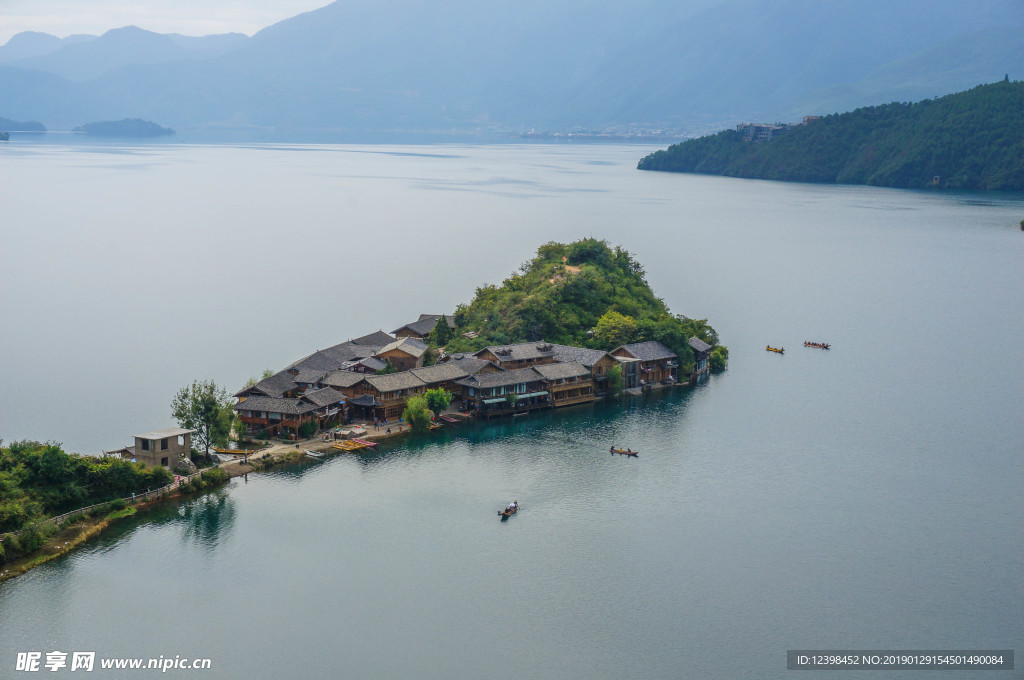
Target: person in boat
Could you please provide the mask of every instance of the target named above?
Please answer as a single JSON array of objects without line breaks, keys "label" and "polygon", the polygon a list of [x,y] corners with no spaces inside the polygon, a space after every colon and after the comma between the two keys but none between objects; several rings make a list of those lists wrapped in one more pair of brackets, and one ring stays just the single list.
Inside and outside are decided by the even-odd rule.
[{"label": "person in boat", "polygon": [[509,504],[506,509],[506,512],[510,514],[516,511],[518,507],[518,502],[519,501],[515,500]]}]

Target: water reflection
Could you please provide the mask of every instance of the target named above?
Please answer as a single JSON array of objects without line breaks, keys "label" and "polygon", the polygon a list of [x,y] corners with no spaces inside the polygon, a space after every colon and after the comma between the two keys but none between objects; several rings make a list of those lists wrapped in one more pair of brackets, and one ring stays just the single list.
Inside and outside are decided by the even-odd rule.
[{"label": "water reflection", "polygon": [[186,503],[180,507],[178,515],[184,519],[182,537],[184,542],[191,542],[206,550],[212,550],[231,533],[236,519],[235,503],[227,489],[221,489]]}]

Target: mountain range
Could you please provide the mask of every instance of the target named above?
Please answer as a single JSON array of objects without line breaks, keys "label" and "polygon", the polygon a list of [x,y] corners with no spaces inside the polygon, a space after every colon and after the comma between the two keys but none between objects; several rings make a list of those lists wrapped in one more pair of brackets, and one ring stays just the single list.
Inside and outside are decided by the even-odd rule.
[{"label": "mountain range", "polygon": [[1024,4],[1017,0],[866,0],[850,3],[804,0],[637,0],[629,4],[594,0],[521,0],[515,4],[469,0],[341,0],[286,20],[248,37],[236,34],[192,38],[125,27],[97,36],[56,37],[38,33],[19,33],[0,49],[0,117],[42,121],[50,129],[68,129],[89,121],[143,117],[177,129],[181,139],[351,140],[368,141],[423,135],[470,136],[582,130],[704,132],[746,121],[799,120],[804,114],[827,114],[872,104],[930,98],[1009,76],[1024,77]]}]

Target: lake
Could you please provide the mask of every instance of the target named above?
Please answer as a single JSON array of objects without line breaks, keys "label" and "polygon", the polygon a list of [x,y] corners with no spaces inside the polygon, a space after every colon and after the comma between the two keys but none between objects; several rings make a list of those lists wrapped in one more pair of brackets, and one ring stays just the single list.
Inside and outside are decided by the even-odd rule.
[{"label": "lake", "polygon": [[[459,426],[357,455],[241,478],[213,494],[123,522],[81,550],[0,585],[0,676],[13,675],[18,651],[96,651],[97,657],[210,658],[204,678],[784,678],[788,649],[1024,649],[1024,418],[1022,196],[777,183],[636,171],[635,162],[652,149],[636,146],[221,146],[0,144],[2,375],[0,437],[61,441],[71,451],[94,453],[128,444],[133,434],[169,427],[172,395],[194,379],[213,379],[234,391],[249,377],[378,328],[389,332],[425,313],[449,313],[484,283],[499,283],[545,243],[594,236],[629,249],[645,267],[650,284],[674,312],[709,320],[730,350],[729,370],[699,387],[504,421]],[[607,454],[612,443],[641,450],[637,460]],[[501,523],[496,512],[514,498],[523,511]],[[1021,677],[1019,672],[972,672],[971,678]],[[803,340],[831,342],[830,351],[803,348]],[[950,673],[919,671],[905,677],[950,678]]]}]

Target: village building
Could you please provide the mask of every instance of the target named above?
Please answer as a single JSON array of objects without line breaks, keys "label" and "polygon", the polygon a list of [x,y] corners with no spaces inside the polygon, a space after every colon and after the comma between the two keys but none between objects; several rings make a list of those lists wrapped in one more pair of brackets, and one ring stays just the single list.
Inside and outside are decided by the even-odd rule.
[{"label": "village building", "polygon": [[191,451],[191,436],[195,430],[179,428],[171,428],[142,434],[134,435],[135,444],[132,459],[151,467],[161,466],[170,469],[175,468],[182,459],[188,459]]},{"label": "village building", "polygon": [[688,342],[689,345],[693,351],[695,359],[694,367],[690,377],[690,383],[693,384],[697,382],[701,376],[707,376],[709,371],[709,357],[713,348],[712,346],[696,337],[691,337]]},{"label": "village building", "polygon": [[[624,345],[612,350],[611,354],[623,363],[625,383],[626,388],[646,388],[658,383],[677,383],[678,356],[657,340]],[[635,379],[631,385],[631,379]]]},{"label": "village building", "polygon": [[527,342],[500,346],[489,346],[475,353],[474,356],[493,362],[504,370],[509,370],[556,362],[553,345],[545,342]]},{"label": "village building", "polygon": [[286,371],[282,371],[244,388],[233,395],[241,401],[250,396],[260,396],[276,398],[293,397],[297,396],[300,388],[294,379],[294,375]]},{"label": "village building", "polygon": [[344,422],[345,416],[345,394],[331,387],[313,390],[304,394],[302,399],[316,406],[315,416],[321,429],[325,429]]},{"label": "village building", "polygon": [[414,338],[402,338],[381,348],[373,355],[377,360],[385,362],[390,361],[397,371],[405,371],[422,366],[427,348],[426,344]]},{"label": "village building", "polygon": [[463,407],[478,417],[486,418],[530,411],[551,406],[545,386],[546,379],[532,367],[487,373],[481,373],[456,381],[462,389],[462,397]]},{"label": "village building", "polygon": [[397,338],[382,331],[381,329],[375,332],[341,344],[347,344],[361,346],[368,346],[378,348],[394,342]]},{"label": "village building", "polygon": [[445,362],[426,367],[412,369],[408,372],[423,381],[427,389],[444,389],[452,393],[454,401],[461,398],[461,389],[455,382],[470,375],[464,367],[452,362]]},{"label": "village building", "polygon": [[[427,389],[426,383],[408,371],[404,371],[390,374],[367,376],[353,387],[354,395],[348,403],[372,409],[373,416],[387,420],[396,419],[401,416],[410,397],[421,394]],[[360,401],[359,397],[373,397],[372,402],[365,398]]]},{"label": "village building", "polygon": [[420,314],[419,319],[392,331],[392,334],[397,338],[403,338],[407,337],[421,340],[426,338],[433,330],[443,316],[446,320],[448,327],[454,329],[455,325],[451,315]]},{"label": "village building", "polygon": [[455,353],[443,356],[440,361],[446,363],[452,363],[457,365],[465,371],[467,375],[474,375],[478,373],[483,373],[494,372],[503,370],[500,366],[492,362],[467,353]]},{"label": "village building", "polygon": [[545,385],[549,395],[551,406],[558,407],[595,401],[594,383],[590,369],[577,362],[566,362],[534,366],[533,369],[545,379]]},{"label": "village building", "polygon": [[247,432],[258,434],[265,433],[268,438],[296,432],[301,426],[317,417],[318,406],[303,398],[276,398],[260,396],[250,396],[233,407]]},{"label": "village building", "polygon": [[586,367],[590,370],[595,392],[599,394],[605,394],[608,390],[608,371],[620,362],[608,352],[601,350],[564,345],[552,344],[555,361],[560,362],[576,362]]}]

